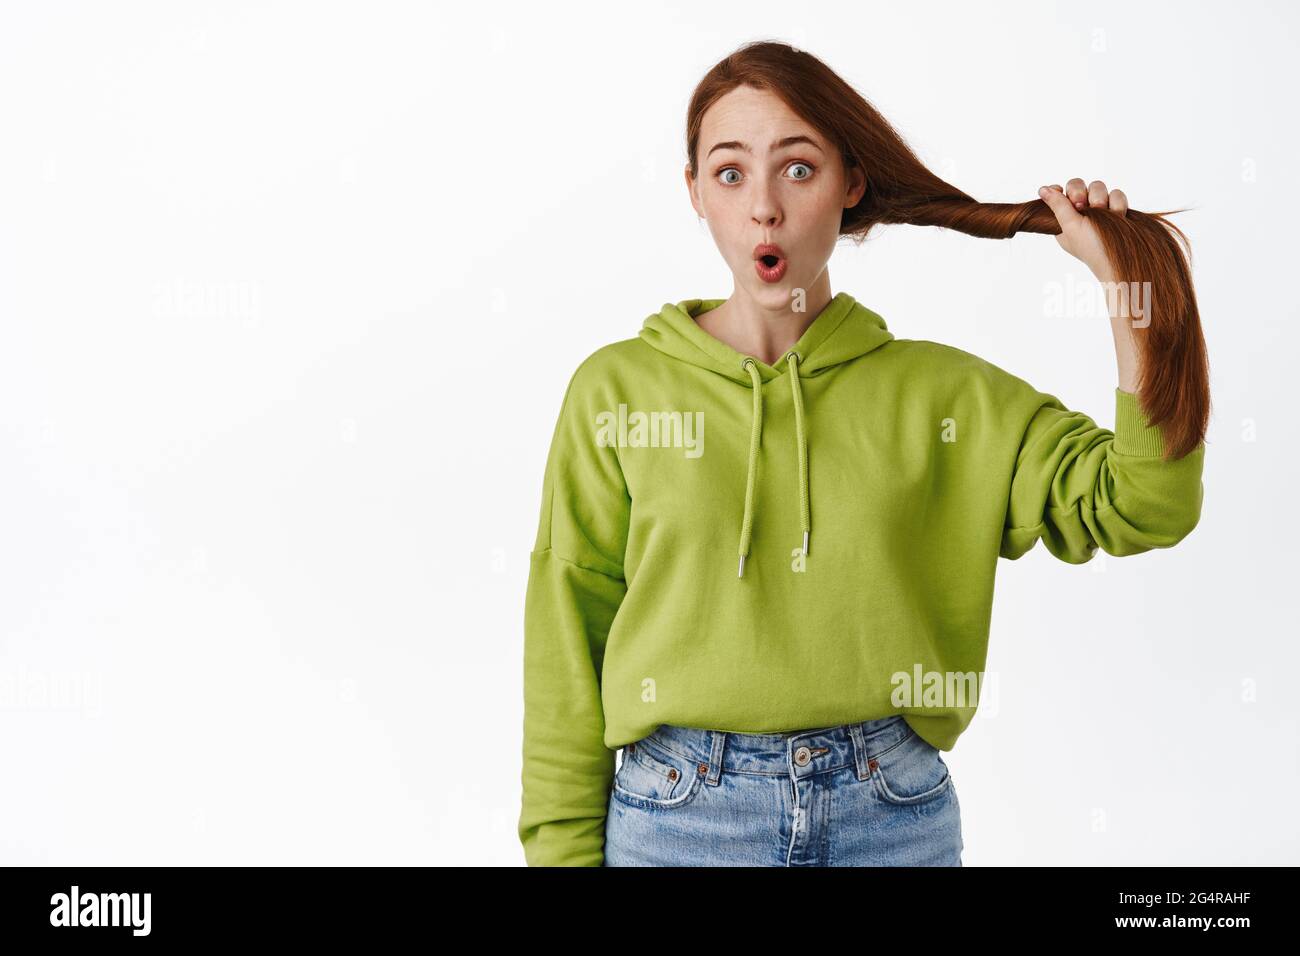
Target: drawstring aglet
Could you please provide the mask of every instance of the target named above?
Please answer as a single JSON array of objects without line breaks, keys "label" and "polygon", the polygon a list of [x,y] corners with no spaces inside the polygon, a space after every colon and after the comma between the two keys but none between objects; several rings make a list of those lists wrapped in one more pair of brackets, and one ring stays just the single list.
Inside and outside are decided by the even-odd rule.
[{"label": "drawstring aglet", "polygon": [[745,555],[741,554],[739,560],[739,566],[738,577],[743,577],[743,572],[745,560]]},{"label": "drawstring aglet", "polygon": [[803,553],[806,558],[808,553],[809,531],[805,530],[803,533]]}]

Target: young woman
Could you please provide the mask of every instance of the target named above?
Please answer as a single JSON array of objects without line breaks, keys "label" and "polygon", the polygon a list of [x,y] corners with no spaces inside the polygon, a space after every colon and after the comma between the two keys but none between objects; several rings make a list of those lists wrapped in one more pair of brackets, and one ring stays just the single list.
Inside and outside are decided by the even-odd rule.
[{"label": "young woman", "polygon": [[[553,435],[526,597],[523,802],[517,830],[531,865],[961,865],[962,837],[957,793],[943,758],[974,715],[986,653],[997,558],[1017,559],[1041,539],[1050,553],[1071,564],[1174,546],[1200,519],[1205,428],[1209,413],[1207,358],[1186,261],[1167,219],[1129,209],[1123,193],[1075,178],[1021,204],[981,204],[929,172],[885,120],[822,61],[781,43],[744,45],[710,70],[694,93],[687,118],[687,186],[735,280],[730,298],[669,303],[646,319],[638,335],[600,348],[583,360],[570,380]],[[881,316],[831,286],[826,265],[841,235],[861,240],[879,222],[935,225],[995,239],[1027,231],[1051,234],[1115,293],[1110,301],[1118,367],[1114,432],[980,357],[935,342],[895,338]]]}]

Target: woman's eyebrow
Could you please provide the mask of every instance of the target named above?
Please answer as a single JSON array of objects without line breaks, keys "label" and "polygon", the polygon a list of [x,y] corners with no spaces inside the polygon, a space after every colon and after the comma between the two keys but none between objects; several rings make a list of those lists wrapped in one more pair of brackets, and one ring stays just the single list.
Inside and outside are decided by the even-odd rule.
[{"label": "woman's eyebrow", "polygon": [[[771,144],[769,151],[775,151],[796,144],[807,144],[821,152],[821,148],[816,141],[805,135],[794,135],[779,140]],[[748,144],[735,140],[716,143],[708,152],[707,156],[720,149],[736,149],[752,154],[752,150]]]}]

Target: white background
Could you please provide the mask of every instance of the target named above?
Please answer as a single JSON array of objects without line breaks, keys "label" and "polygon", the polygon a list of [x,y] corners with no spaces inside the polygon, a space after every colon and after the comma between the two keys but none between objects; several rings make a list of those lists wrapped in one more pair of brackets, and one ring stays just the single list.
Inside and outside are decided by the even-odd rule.
[{"label": "white background", "polygon": [[[568,376],[592,350],[635,333],[664,302],[731,294],[730,276],[683,187],[685,109],[693,86],[713,63],[746,39],[778,38],[815,52],[884,112],[937,174],[983,201],[1030,201],[1041,184],[1099,177],[1144,211],[1170,210],[1191,239],[1214,398],[1201,525],[1175,549],[1069,567],[1042,548],[999,567],[988,667],[998,685],[947,759],[962,801],[966,864],[1293,864],[1298,862],[1295,586],[1295,305],[1296,9],[1288,4],[925,4],[409,4],[5,4],[0,32],[0,862],[22,864],[523,863],[514,829],[519,809],[523,598],[548,443]],[[1114,349],[1104,313],[1052,308],[1093,281],[1048,235],[994,242],[933,229],[887,227],[859,250],[845,240],[831,262],[832,284],[883,315],[896,336],[939,341],[979,354],[1113,428]]]}]

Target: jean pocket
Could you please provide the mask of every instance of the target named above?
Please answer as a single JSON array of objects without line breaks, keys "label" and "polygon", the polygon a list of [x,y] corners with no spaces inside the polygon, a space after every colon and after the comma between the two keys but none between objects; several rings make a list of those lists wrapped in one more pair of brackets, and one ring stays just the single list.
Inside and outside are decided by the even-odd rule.
[{"label": "jean pocket", "polygon": [[905,739],[873,758],[869,764],[877,792],[884,801],[898,805],[916,805],[938,798],[950,788],[952,783],[950,772],[939,750],[912,731]]},{"label": "jean pocket", "polygon": [[703,776],[695,764],[653,742],[651,736],[626,746],[622,760],[613,780],[612,796],[625,804],[645,809],[674,809],[689,803],[699,790]]}]

